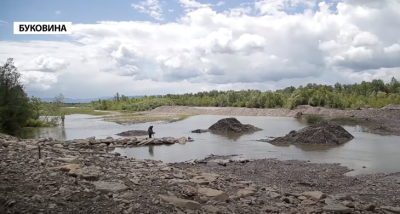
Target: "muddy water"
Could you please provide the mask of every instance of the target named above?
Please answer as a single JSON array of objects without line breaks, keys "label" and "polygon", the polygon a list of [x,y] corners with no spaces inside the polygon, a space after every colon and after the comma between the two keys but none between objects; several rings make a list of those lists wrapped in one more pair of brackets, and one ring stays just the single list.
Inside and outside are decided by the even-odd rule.
[{"label": "muddy water", "polygon": [[[142,159],[158,159],[167,162],[177,162],[203,158],[209,154],[222,155],[239,154],[244,158],[270,158],[307,160],[315,162],[340,163],[356,170],[349,174],[380,172],[394,172],[400,171],[400,137],[384,136],[366,133],[362,126],[344,127],[355,136],[353,140],[339,147],[327,147],[321,146],[317,147],[281,146],[276,146],[263,142],[254,141],[269,136],[281,136],[292,130],[298,130],[306,125],[292,118],[271,117],[241,116],[235,117],[243,123],[249,123],[265,130],[245,135],[219,135],[208,133],[199,134],[189,133],[192,129],[207,128],[218,120],[227,116],[201,116],[191,117],[183,121],[172,123],[155,122],[150,125],[154,125],[155,137],[170,136],[174,137],[189,136],[195,139],[194,143],[190,142],[185,145],[157,146],[134,148],[115,149],[121,154]],[[150,124],[121,125],[114,123],[103,121],[97,117],[85,115],[70,115],[66,117],[65,127],[27,129],[19,133],[20,137],[30,138],[41,137],[52,137],[58,139],[70,139],[85,138],[91,136],[98,138],[104,138],[108,136],[119,138],[115,134],[124,131],[135,129],[146,130]]]}]

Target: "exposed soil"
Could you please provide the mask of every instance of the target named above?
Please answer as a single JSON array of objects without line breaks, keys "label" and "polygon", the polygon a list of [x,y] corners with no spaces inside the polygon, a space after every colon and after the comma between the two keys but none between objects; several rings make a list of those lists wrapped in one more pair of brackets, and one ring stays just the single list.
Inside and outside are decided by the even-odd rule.
[{"label": "exposed soil", "polygon": [[125,131],[117,134],[115,135],[122,136],[126,136],[124,137],[131,136],[144,136],[148,135],[148,131],[144,130],[128,130],[130,131]]},{"label": "exposed soil", "polygon": [[[72,147],[60,148],[54,144],[45,143],[34,140],[8,140],[2,139],[0,148],[0,213],[91,213],[108,214],[113,213],[180,214],[184,213],[197,214],[219,213],[223,214],[268,213],[328,213],[334,211],[340,213],[384,213],[395,213],[400,207],[400,174],[373,174],[351,177],[343,175],[351,169],[335,164],[317,164],[300,161],[280,161],[272,159],[239,161],[225,160],[218,156],[209,157],[199,163],[186,163],[166,164],[159,161],[130,159],[111,153],[106,153],[96,148],[86,149]],[[41,158],[39,158],[38,149],[39,144],[41,149]],[[220,164],[215,158],[221,158],[224,164]]]},{"label": "exposed soil", "polygon": [[206,108],[202,107],[174,106],[161,106],[147,113],[152,115],[163,114],[177,114],[200,115],[218,115],[241,116],[268,116],[291,117],[300,117],[308,115],[319,115],[329,120],[334,119],[335,123],[343,125],[361,125],[367,128],[369,132],[377,134],[388,135],[400,135],[400,110],[396,107],[390,106],[383,109],[374,109],[370,108],[366,109],[343,110],[335,109],[330,109],[321,107],[299,106],[293,110],[287,109],[265,109],[247,108],[225,107]]},{"label": "exposed soil", "polygon": [[292,131],[286,135],[282,137],[278,137],[274,139],[268,141],[269,143],[274,144],[287,144],[310,145],[337,145],[342,144],[349,141],[354,138],[349,132],[339,125],[331,123],[324,121],[325,122],[318,123],[304,128],[297,131]]}]

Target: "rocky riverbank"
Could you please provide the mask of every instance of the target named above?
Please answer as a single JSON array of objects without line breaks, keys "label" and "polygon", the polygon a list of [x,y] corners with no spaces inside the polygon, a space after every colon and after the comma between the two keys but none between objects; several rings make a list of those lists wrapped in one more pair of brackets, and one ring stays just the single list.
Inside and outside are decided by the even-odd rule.
[{"label": "rocky riverbank", "polygon": [[299,161],[257,160],[253,161],[243,160],[238,161],[216,160],[212,158],[192,163],[183,163],[167,164],[159,161],[130,159],[111,153],[107,153],[97,147],[90,148],[60,147],[41,142],[39,160],[38,140],[23,140],[12,138],[2,138],[0,146],[0,190],[0,213],[119,213],[123,214],[134,213],[174,213],[178,214],[187,213],[195,214],[206,213],[238,214],[247,213],[327,213],[331,212],[346,213],[398,213],[400,208],[400,173],[388,174],[373,174],[348,177],[344,175],[350,169],[336,164],[316,164]]},{"label": "rocky riverbank", "polygon": [[207,107],[170,106],[169,106],[161,106],[147,113],[151,115],[164,114],[176,114],[199,115],[218,115],[241,116],[266,116],[289,117],[297,117],[307,115],[317,115],[341,125],[362,125],[368,129],[372,133],[388,135],[400,135],[400,110],[394,108],[374,109],[370,108],[366,109],[348,110],[330,109],[321,107],[299,106],[293,110],[287,109],[265,109],[247,108],[225,107],[215,107],[211,108]]},{"label": "rocky riverbank", "polygon": [[143,138],[135,137],[119,138],[115,139],[111,137],[108,137],[104,139],[95,139],[95,137],[90,137],[85,139],[63,140],[57,140],[50,138],[28,139],[23,140],[15,137],[0,141],[0,145],[7,146],[15,143],[20,141],[31,145],[38,146],[47,146],[55,148],[68,149],[76,150],[83,149],[93,149],[98,150],[109,151],[114,149],[118,147],[134,147],[154,145],[171,145],[177,143],[181,144],[185,144],[191,140],[185,137],[176,138],[172,137],[153,138],[141,137]]}]

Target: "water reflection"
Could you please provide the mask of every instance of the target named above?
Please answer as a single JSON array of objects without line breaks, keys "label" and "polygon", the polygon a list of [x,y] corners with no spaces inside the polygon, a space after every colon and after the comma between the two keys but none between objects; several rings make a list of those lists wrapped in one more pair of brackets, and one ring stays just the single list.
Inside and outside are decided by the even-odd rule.
[{"label": "water reflection", "polygon": [[152,157],[154,157],[154,147],[155,146],[151,145],[147,147],[149,147],[149,155]]},{"label": "water reflection", "polygon": [[65,127],[45,127],[43,128],[24,128],[18,131],[16,134],[18,137],[26,139],[33,138],[44,138],[51,137],[54,139],[67,139],[67,136]]},{"label": "water reflection", "polygon": [[254,134],[256,132],[250,132],[246,133],[211,133],[213,134],[232,141],[236,141],[244,137],[246,137],[246,135],[250,137],[250,136]]}]

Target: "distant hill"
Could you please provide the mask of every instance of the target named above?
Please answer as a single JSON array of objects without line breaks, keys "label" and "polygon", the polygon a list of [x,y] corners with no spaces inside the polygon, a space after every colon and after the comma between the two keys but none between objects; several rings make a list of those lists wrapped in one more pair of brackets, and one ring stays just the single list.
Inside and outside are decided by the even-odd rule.
[{"label": "distant hill", "polygon": [[[69,98],[64,98],[64,102],[67,103],[87,103],[92,101],[96,101],[100,99],[112,100],[115,98],[113,97],[108,97],[108,96],[106,97],[88,98],[79,99]],[[52,102],[53,98],[42,98],[40,99],[44,102]],[[138,98],[145,97],[141,95],[139,96],[127,96],[130,98]]]}]

